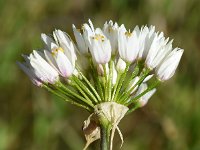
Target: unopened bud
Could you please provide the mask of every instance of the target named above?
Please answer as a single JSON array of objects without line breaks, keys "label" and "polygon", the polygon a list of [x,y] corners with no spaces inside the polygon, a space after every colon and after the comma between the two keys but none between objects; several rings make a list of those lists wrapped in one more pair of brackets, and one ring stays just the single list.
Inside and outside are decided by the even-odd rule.
[{"label": "unopened bud", "polygon": [[118,72],[123,72],[125,70],[126,66],[126,62],[124,61],[120,58],[119,57],[116,68]]}]

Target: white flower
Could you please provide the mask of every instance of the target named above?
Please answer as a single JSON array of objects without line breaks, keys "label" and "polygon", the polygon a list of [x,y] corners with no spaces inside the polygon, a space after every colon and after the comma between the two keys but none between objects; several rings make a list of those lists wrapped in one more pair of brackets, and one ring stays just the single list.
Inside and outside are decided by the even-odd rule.
[{"label": "white flower", "polygon": [[54,34],[55,41],[57,38],[58,42],[57,40],[57,46],[59,42],[60,47],[62,47],[64,51],[64,53],[70,61],[71,62],[73,66],[75,66],[75,62],[77,58],[75,52],[75,46],[74,44],[68,35],[60,30],[55,30],[53,34]]},{"label": "white flower", "polygon": [[88,24],[84,24],[83,27],[83,33],[85,40],[88,44],[90,52],[94,61],[98,64],[105,64],[110,61],[111,55],[111,47],[110,42],[107,38],[103,33],[101,29],[99,28],[94,29],[92,22],[89,19],[90,27]]},{"label": "white flower", "polygon": [[138,27],[137,27],[132,31],[134,32],[127,31],[125,27],[123,26],[125,25],[121,25],[119,28],[118,37],[118,48],[119,54],[122,59],[127,62],[134,62],[138,54],[139,48],[139,43],[138,43],[140,31]]},{"label": "white flower", "polygon": [[74,34],[77,44],[78,48],[82,54],[88,54],[88,46],[85,40],[83,35],[81,34],[80,30],[76,29],[75,25],[73,24],[72,26]]},{"label": "white flower", "polygon": [[111,19],[107,24],[107,22],[104,24],[103,31],[106,36],[110,41],[111,46],[112,50],[112,54],[115,54],[118,49],[118,29],[119,27],[117,23],[114,23],[114,25]]},{"label": "white flower", "polygon": [[46,83],[50,83],[53,84],[59,80],[59,76],[57,71],[49,64],[46,61],[42,56],[40,56],[39,52],[38,52],[34,50],[33,53],[32,52],[28,58],[27,56],[27,61],[30,61],[26,63],[30,63],[30,64],[33,69],[33,71],[36,77],[42,81]]},{"label": "white flower", "polygon": [[185,50],[178,48],[176,48],[169,54],[168,55],[156,69],[156,73],[158,77],[161,81],[163,81],[167,80],[173,76],[177,67],[179,63],[181,58],[184,51]]},{"label": "white flower", "polygon": [[63,49],[60,47],[54,47],[54,51],[56,51],[51,53],[49,51],[45,50],[44,52],[47,59],[50,64],[59,72],[61,76],[66,77],[67,77],[67,78],[71,76],[74,70],[74,69],[71,63],[67,57],[63,52]]},{"label": "white flower", "polygon": [[148,68],[153,69],[157,66],[158,66],[161,61],[171,52],[172,48],[172,43],[173,41],[168,42],[169,40],[169,38],[165,39],[165,36],[164,38],[162,31],[160,34],[156,33],[156,34],[150,48],[146,58],[145,64],[146,63]]},{"label": "white flower", "polygon": [[[139,98],[138,102],[141,108],[142,107],[145,105],[146,105],[146,104],[150,98],[156,91],[155,87],[154,89],[153,89],[145,94],[143,96]],[[135,96],[137,96],[142,93],[148,88],[146,83],[143,83],[139,86],[138,90],[139,91],[137,91]]]},{"label": "white flower", "polygon": [[74,70],[75,66],[75,61],[77,58],[75,52],[75,48],[73,43],[65,33],[60,30],[55,30],[53,33],[53,34],[55,41],[51,38],[44,34],[41,35],[42,39],[46,45],[49,51],[45,50],[44,51],[45,56],[48,61],[60,74],[62,76],[67,78],[71,76]]},{"label": "white flower", "polygon": [[90,45],[91,41],[90,42],[91,36],[92,38],[95,34],[95,30],[93,25],[90,19],[89,21],[88,19],[89,25],[86,23],[83,24],[82,28],[83,32],[83,36],[85,41],[88,46],[88,48],[91,44]]},{"label": "white flower", "polygon": [[96,34],[92,37],[91,38],[90,52],[91,52],[93,58],[96,62],[96,63],[100,64],[104,64],[108,63],[111,57],[111,46],[109,41],[104,35],[100,33],[101,34]]},{"label": "white flower", "polygon": [[[152,95],[156,92],[156,88],[161,81],[165,81],[172,77],[179,63],[183,53],[183,50],[179,48],[172,49],[172,41],[169,41],[169,38],[165,38],[162,32],[155,32],[155,26],[143,26],[140,28],[136,26],[133,30],[127,30],[123,24],[119,28],[118,24],[111,21],[105,22],[103,28],[94,28],[93,24],[89,19],[88,23],[83,24],[80,32],[73,24],[72,26],[76,42],[76,46],[67,34],[59,30],[54,30],[52,37],[42,34],[41,37],[46,47],[41,51],[34,51],[28,56],[24,56],[25,62],[18,64],[22,70],[26,73],[34,84],[45,88],[56,95],[72,104],[82,107],[92,113],[88,119],[84,123],[83,129],[87,142],[85,149],[92,142],[102,137],[100,131],[101,125],[109,124],[110,142],[109,148],[112,149],[113,137],[117,129],[123,144],[123,137],[118,125],[120,121],[125,115],[146,104]],[[59,75],[65,78],[59,80]]]},{"label": "white flower", "polygon": [[142,27],[141,30],[139,39],[139,43],[140,49],[138,55],[138,56],[139,59],[144,58],[142,59],[146,58],[146,57],[151,46],[153,40],[155,36],[155,26],[150,26],[149,28],[146,26]]}]

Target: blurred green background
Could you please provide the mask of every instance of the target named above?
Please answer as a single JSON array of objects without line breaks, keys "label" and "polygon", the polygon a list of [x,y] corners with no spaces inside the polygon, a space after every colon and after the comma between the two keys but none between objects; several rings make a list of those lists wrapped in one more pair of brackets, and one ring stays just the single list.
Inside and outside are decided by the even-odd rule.
[{"label": "blurred green background", "polygon": [[[151,99],[148,105],[126,117],[121,121],[120,126],[125,141],[122,150],[200,150],[200,36],[200,0],[91,0],[71,0],[73,1],[62,0],[0,0],[0,150],[78,150],[83,148],[85,141],[81,128],[83,122],[89,114],[85,111],[79,108],[72,106],[47,92],[33,85],[25,74],[16,66],[16,61],[22,61],[21,53],[28,54],[34,49],[42,48],[42,43],[39,37],[41,33],[51,33],[55,28],[64,30],[72,35],[71,23],[79,26],[89,18],[94,22],[95,26],[102,26],[106,20],[112,19],[120,24],[123,23],[129,28],[133,28],[137,25],[155,25],[158,31],[164,31],[165,35],[174,40],[174,47],[178,46],[186,50],[185,51],[179,67],[174,77],[160,86],[157,92]],[[117,134],[114,140],[114,149],[118,149],[121,140]],[[92,149],[97,149],[98,141],[89,148]]]}]

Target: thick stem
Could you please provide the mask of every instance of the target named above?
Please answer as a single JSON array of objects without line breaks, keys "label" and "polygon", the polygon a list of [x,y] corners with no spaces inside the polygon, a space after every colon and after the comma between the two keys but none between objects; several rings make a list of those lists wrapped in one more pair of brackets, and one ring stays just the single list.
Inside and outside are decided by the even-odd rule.
[{"label": "thick stem", "polygon": [[100,134],[101,138],[100,136],[101,141],[100,146],[101,150],[109,150],[110,144],[110,126],[108,121],[106,120],[108,119],[102,118],[98,121],[100,122]]},{"label": "thick stem", "polygon": [[108,146],[109,146],[107,138],[107,129],[103,126],[101,126],[101,150],[108,150]]}]

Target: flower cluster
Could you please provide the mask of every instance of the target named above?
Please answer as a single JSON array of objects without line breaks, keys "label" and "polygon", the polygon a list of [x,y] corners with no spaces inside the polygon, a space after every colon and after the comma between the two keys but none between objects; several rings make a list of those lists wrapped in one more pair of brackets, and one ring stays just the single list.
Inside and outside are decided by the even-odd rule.
[{"label": "flower cluster", "polygon": [[[123,24],[119,26],[118,24],[111,21],[105,23],[103,28],[95,28],[89,19],[89,22],[82,25],[81,29],[77,29],[74,24],[72,26],[76,42],[74,43],[68,34],[60,30],[54,30],[52,37],[42,33],[41,37],[45,47],[42,51],[35,50],[28,56],[23,55],[25,62],[23,63],[18,63],[21,68],[29,77],[35,85],[45,88],[51,92],[71,103],[86,109],[91,113],[95,112],[97,106],[102,106],[101,109],[111,109],[111,104],[116,103],[126,107],[126,112],[123,111],[123,116],[115,115],[115,118],[122,118],[125,114],[145,105],[148,101],[150,97],[154,94],[159,83],[169,79],[173,76],[183,53],[183,49],[177,48],[172,48],[172,39],[170,42],[169,38],[165,38],[163,32],[156,32],[154,26],[144,26],[140,28],[137,26],[132,30],[127,30]],[[110,105],[107,107],[100,105],[103,103]],[[113,124],[118,124],[117,121]]]}]

